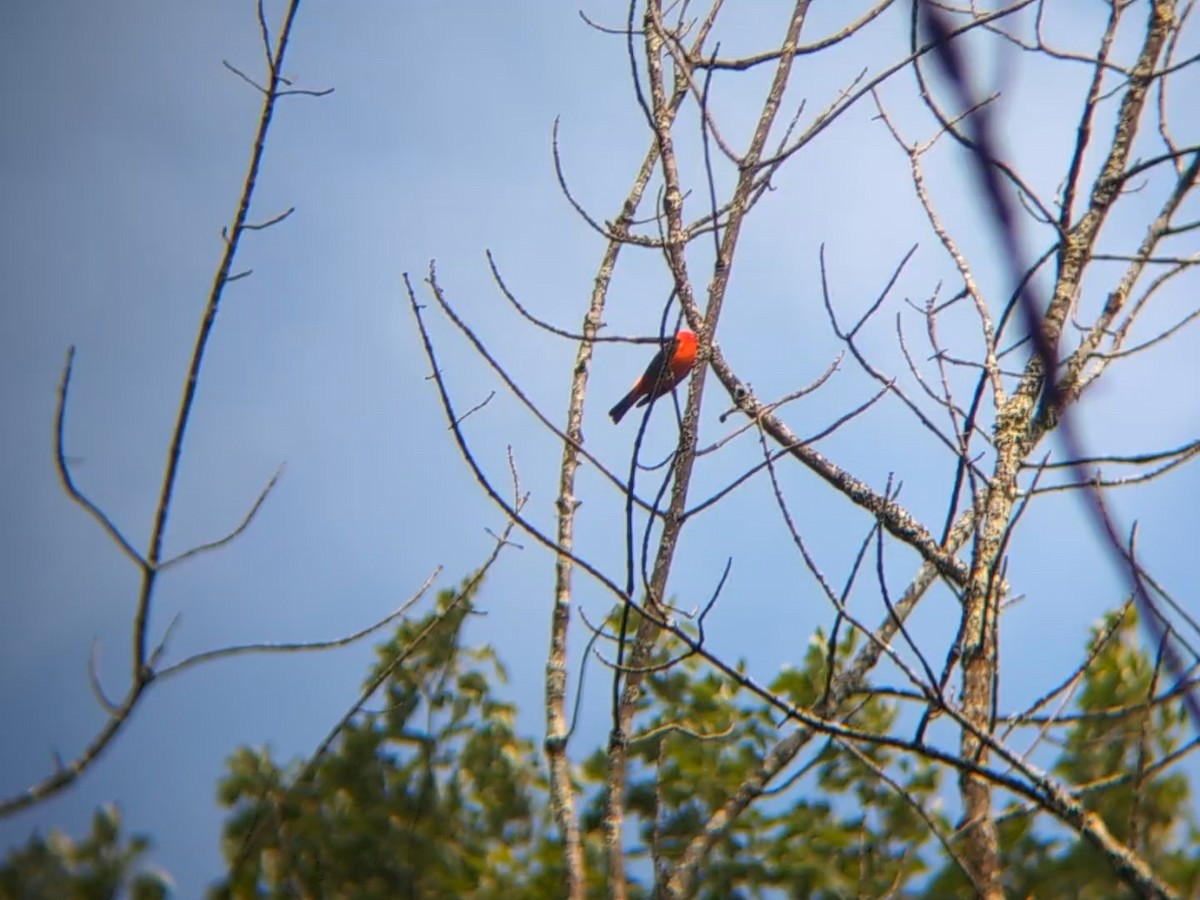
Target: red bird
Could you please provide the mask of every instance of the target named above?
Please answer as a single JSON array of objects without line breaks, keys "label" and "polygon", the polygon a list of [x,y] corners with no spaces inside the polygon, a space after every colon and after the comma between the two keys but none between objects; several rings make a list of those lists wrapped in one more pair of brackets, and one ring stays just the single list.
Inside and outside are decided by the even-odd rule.
[{"label": "red bird", "polygon": [[665,342],[631,390],[608,412],[615,425],[635,405],[644,406],[669,393],[688,375],[694,363],[697,350],[697,339],[694,333],[682,328],[673,339]]}]

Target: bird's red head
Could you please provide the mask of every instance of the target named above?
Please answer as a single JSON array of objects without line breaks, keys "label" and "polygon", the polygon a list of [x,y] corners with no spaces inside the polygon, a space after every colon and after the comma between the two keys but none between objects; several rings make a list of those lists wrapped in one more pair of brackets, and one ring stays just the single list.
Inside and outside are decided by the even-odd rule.
[{"label": "bird's red head", "polygon": [[678,331],[676,336],[677,346],[675,353],[675,360],[679,363],[685,363],[689,368],[695,358],[697,351],[697,336],[691,331],[685,328]]}]

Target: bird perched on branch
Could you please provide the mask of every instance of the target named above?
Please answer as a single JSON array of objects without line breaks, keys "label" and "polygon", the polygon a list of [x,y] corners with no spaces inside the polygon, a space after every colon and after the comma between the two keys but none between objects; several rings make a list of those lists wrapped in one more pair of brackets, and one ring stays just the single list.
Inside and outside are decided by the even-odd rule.
[{"label": "bird perched on branch", "polygon": [[682,328],[675,337],[664,343],[630,391],[608,412],[615,425],[635,405],[644,406],[669,393],[687,376],[693,366],[697,351],[697,339],[695,333]]}]

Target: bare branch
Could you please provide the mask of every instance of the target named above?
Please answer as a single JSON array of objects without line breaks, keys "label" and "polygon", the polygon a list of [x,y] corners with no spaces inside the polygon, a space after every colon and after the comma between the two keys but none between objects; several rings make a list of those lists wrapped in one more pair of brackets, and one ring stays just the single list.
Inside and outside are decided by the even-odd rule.
[{"label": "bare branch", "polygon": [[56,415],[55,438],[55,452],[58,475],[66,493],[96,520],[127,557],[145,572],[148,568],[148,564],[108,516],[76,487],[64,446],[65,419],[69,388],[76,348],[72,345],[68,350],[59,387]]},{"label": "bare branch", "polygon": [[259,643],[229,646],[198,653],[157,671],[155,680],[161,680],[204,663],[243,655],[306,652],[334,649],[348,646],[379,631],[404,616],[425,594],[442,571],[442,567],[438,566],[413,595],[390,613],[361,629],[345,636],[320,641]]},{"label": "bare branch", "polygon": [[214,550],[229,544],[246,530],[263,505],[284,471],[285,465],[281,464],[257,497],[239,524],[231,531],[219,539],[197,546],[163,562],[158,567],[160,572],[200,554]]},{"label": "bare branch", "polygon": [[[157,579],[163,565],[162,552],[168,516],[171,510],[185,435],[189,424],[202,363],[225,286],[237,277],[229,275],[246,224],[277,97],[279,76],[300,0],[289,0],[270,62],[271,83],[265,91],[250,162],[220,260],[215,272],[193,350],[167,454],[167,461],[150,531],[149,549],[144,557],[137,553],[110,520],[75,488],[63,449],[63,430],[67,392],[75,348],[69,351],[60,390],[56,430],[56,454],[60,477],[68,494],[95,517],[129,558],[139,566],[141,577],[133,625],[130,684],[123,698],[115,704],[101,693],[102,703],[111,712],[105,724],[75,759],[20,793],[0,800],[0,817],[13,814],[57,794],[78,779],[110,747],[155,678],[154,668],[165,646],[165,639],[152,649],[149,645],[148,624]],[[228,62],[226,67],[240,75]]]}]

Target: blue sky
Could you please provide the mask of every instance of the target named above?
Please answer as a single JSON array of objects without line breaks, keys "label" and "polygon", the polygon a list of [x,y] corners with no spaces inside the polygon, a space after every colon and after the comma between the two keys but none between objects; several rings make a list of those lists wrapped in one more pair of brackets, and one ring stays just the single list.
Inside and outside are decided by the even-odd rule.
[{"label": "blue sky", "polygon": [[[623,41],[588,29],[570,3],[464,4],[450,17],[439,3],[309,3],[302,8],[284,72],[302,87],[335,87],[332,96],[280,104],[251,218],[297,209],[285,224],[247,237],[239,264],[255,273],[228,288],[203,375],[166,542],[170,554],[232,528],[281,462],[287,471],[261,514],[237,543],[163,576],[152,619],[156,636],[179,614],[168,660],[229,643],[326,639],[358,629],[396,607],[440,564],[448,586],[481,562],[502,519],[475,485],[447,433],[402,291],[401,273],[421,279],[435,257],[442,286],[546,412],[562,417],[574,349],[516,318],[491,282],[483,251],[492,250],[512,290],[537,314],[572,329],[582,317],[603,245],[561,197],[550,157],[551,124],[561,116],[560,146],[572,190],[599,219],[614,216],[649,137],[633,97]],[[78,345],[66,438],[80,486],[144,547],[188,355],[249,152],[260,101],[221,61],[255,73],[262,66],[252,2],[185,3],[0,5],[0,198],[7,226],[0,253],[7,288],[0,312],[0,403],[7,425],[0,455],[0,557],[7,626],[0,631],[0,794],[10,795],[50,771],[55,750],[70,759],[104,721],[87,685],[87,655],[98,640],[103,681],[117,694],[125,682],[138,574],[58,487],[51,454],[55,391],[67,345]],[[893,325],[904,296],[920,303],[954,274],[916,207],[905,159],[864,102],[795,158],[748,224],[717,340],[761,397],[810,383],[839,352],[820,302],[817,251],[823,242],[838,313],[849,320],[868,305],[913,242],[920,249],[864,345],[890,372],[903,373]],[[118,801],[130,828],[155,837],[154,856],[189,897],[220,872],[215,783],[237,745],[267,745],[282,759],[309,753],[354,697],[372,652],[368,643],[347,651],[216,664],[155,688],[111,750],[70,792],[0,824],[5,846],[55,825],[78,834],[99,802]],[[754,480],[686,532],[671,589],[685,608],[704,601],[730,555],[732,577],[709,625],[714,648],[768,680],[832,617],[793,550],[764,479]],[[1124,589],[1070,496],[1035,504],[1014,543],[1010,577],[1025,599],[1005,619],[1005,708],[1032,697],[1075,665],[1087,626],[1119,601]],[[1090,449],[1123,452],[1163,448],[1195,438],[1200,417],[1196,333],[1186,331],[1155,355],[1118,364],[1078,417]],[[978,47],[981,85],[1003,87],[1004,138],[1015,163],[1048,201],[1062,176],[1087,71]],[[487,471],[506,484],[505,447],[512,444],[535,522],[552,528],[559,450],[444,321],[432,323],[460,409],[499,393],[467,429]],[[529,540],[501,558],[480,599],[488,613],[472,637],[493,642],[508,665],[526,733],[541,737],[541,693],[554,560]],[[839,432],[820,449],[880,490],[894,471],[913,512],[940,525],[951,473],[949,457],[892,401]],[[1113,501],[1125,523],[1137,520],[1148,565],[1187,604],[1199,585],[1192,565],[1200,480],[1193,468]],[[800,60],[788,102],[817,111],[864,66],[873,73],[905,54],[906,15],[890,9],[854,45]],[[781,472],[797,523],[833,581],[839,581],[869,522],[805,470]],[[992,298],[1005,289],[991,231],[957,152],[944,141],[929,154],[931,189]],[[636,425],[613,428],[603,414],[644,362],[645,348],[605,345],[597,352],[586,433],[590,450],[623,468]],[[605,319],[614,333],[653,334],[667,289],[661,261],[642,252],[619,266]],[[579,552],[619,573],[621,496],[584,467]],[[872,390],[847,362],[825,389],[790,408],[788,419],[800,434],[813,434]],[[755,74],[716,82],[713,105],[735,143],[744,143],[765,78]],[[775,4],[749,3],[728,10],[722,52],[763,48],[783,15]],[[917,615],[915,632],[939,661],[958,621],[951,599],[936,591]],[[692,496],[704,497],[758,458],[747,438],[699,465]],[[904,75],[881,94],[910,140],[933,133]],[[1183,277],[1148,316],[1142,334],[1195,306],[1196,276]],[[1103,238],[1129,250],[1158,200],[1150,189]],[[1097,30],[1069,3],[1051,23],[1065,46],[1090,49]],[[814,39],[841,25],[849,6],[815,3],[807,34]],[[709,383],[701,442],[721,437],[725,401]],[[947,320],[943,337],[970,352],[974,322],[966,314]],[[598,619],[611,600],[580,577],[575,599]],[[581,758],[606,732],[602,712],[582,730],[575,750]],[[890,550],[894,591],[912,574],[913,554]],[[682,148],[685,177],[701,189],[696,141]],[[665,451],[672,439],[665,415],[653,422],[648,445]],[[588,5],[592,18],[620,25],[623,4]],[[1200,87],[1192,74],[1171,98],[1182,129],[1186,95]],[[919,344],[923,323],[909,311],[905,334]],[[879,619],[878,599],[863,595],[863,618]],[[701,287],[708,244],[693,255]],[[589,678],[600,711],[603,679]]]}]

